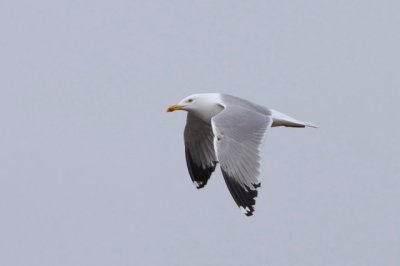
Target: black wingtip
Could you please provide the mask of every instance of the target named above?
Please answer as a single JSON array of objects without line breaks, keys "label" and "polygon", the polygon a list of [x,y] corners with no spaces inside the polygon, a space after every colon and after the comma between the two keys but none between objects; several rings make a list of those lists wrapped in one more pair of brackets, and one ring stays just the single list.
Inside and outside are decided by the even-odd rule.
[{"label": "black wingtip", "polygon": [[256,198],[258,194],[257,187],[259,187],[260,183],[252,185],[255,187],[251,190],[248,186],[239,184],[235,179],[229,176],[226,172],[222,170],[223,175],[227,186],[233,198],[236,203],[246,216],[252,216],[255,209],[254,208],[256,202]]},{"label": "black wingtip", "polygon": [[185,152],[187,163],[188,170],[191,178],[193,182],[197,189],[200,189],[204,187],[207,183],[212,173],[214,172],[216,165],[215,163],[210,163],[212,164],[205,168],[196,164],[193,160],[189,150],[186,147]]},{"label": "black wingtip", "polygon": [[248,217],[252,216],[254,212],[255,211],[254,206],[248,207],[239,206],[243,213]]},{"label": "black wingtip", "polygon": [[197,187],[195,188],[200,189],[204,188],[207,183],[207,181],[203,182],[195,181],[193,181],[193,184]]}]

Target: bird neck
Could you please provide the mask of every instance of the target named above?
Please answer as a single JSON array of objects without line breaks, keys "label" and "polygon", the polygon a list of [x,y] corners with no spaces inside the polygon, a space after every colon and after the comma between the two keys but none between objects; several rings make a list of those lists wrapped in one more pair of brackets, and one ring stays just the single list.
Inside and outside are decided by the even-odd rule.
[{"label": "bird neck", "polygon": [[196,116],[205,122],[210,123],[211,123],[212,116],[213,117],[222,111],[225,108],[220,104],[213,104],[215,105],[210,105],[204,108],[190,111],[191,114]]}]

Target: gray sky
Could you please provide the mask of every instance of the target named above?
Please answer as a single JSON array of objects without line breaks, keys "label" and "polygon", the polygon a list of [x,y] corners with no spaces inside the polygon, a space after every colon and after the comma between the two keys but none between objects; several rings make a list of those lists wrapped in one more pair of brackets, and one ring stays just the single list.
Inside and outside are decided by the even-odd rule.
[{"label": "gray sky", "polygon": [[[16,266],[165,265],[400,265],[400,222],[399,139],[400,129],[398,105],[400,93],[400,5],[397,1],[142,1],[4,1],[0,3],[0,124],[0,265]],[[245,217],[234,203],[218,169],[205,189],[198,191],[190,181],[184,160],[183,131],[186,113],[166,114],[165,107],[194,92],[221,92],[230,93],[319,125],[319,130],[275,128],[270,132],[263,149],[262,184],[253,218]]]}]

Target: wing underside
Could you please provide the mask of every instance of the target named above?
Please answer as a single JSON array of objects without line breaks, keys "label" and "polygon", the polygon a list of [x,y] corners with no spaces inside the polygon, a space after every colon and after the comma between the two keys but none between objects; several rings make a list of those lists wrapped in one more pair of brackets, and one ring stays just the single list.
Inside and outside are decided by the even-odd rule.
[{"label": "wing underside", "polygon": [[213,144],[214,135],[210,124],[208,124],[195,116],[188,113],[187,122],[184,133],[185,147],[185,153],[188,170],[192,180],[196,187],[199,189],[205,186],[215,168],[217,161]]},{"label": "wing underside", "polygon": [[244,213],[249,216],[253,214],[254,210],[255,200],[257,196],[257,189],[261,184],[259,179],[260,171],[260,150],[266,130],[271,126],[272,120],[270,116],[250,109],[237,106],[232,107],[228,105],[223,111],[212,119],[213,130],[215,135],[214,144],[224,178],[227,186],[234,200]]}]

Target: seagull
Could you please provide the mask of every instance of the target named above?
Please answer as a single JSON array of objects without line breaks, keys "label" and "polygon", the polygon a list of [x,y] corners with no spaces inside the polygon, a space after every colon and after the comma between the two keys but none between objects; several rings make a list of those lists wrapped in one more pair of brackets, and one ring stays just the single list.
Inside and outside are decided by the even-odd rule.
[{"label": "seagull", "polygon": [[297,120],[275,110],[264,107],[241,98],[226,94],[218,93],[204,93],[191,95],[183,99],[177,104],[168,107],[167,112],[172,112],[178,110],[188,111],[184,135],[185,153],[188,171],[195,186],[200,189],[206,185],[218,162],[226,184],[234,200],[247,217],[253,215],[257,190],[261,184],[260,180],[261,148],[266,132],[272,127],[277,127],[281,126],[299,128],[310,127],[317,128],[313,124]]}]

